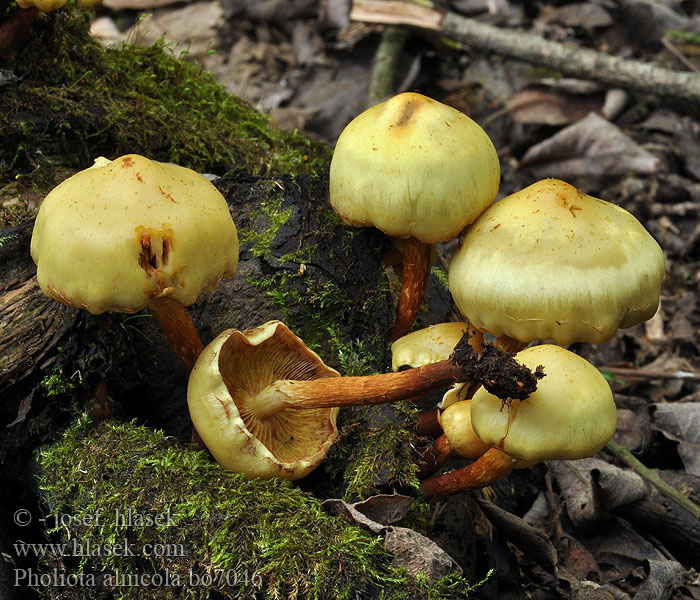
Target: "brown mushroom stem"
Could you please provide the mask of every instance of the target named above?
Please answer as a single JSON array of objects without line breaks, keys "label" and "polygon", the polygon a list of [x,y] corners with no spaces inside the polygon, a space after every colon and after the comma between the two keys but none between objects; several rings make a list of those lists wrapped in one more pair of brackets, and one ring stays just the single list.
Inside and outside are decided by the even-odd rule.
[{"label": "brown mushroom stem", "polygon": [[421,484],[421,490],[426,497],[431,500],[439,500],[456,493],[486,487],[509,473],[520,461],[516,458],[507,454],[496,448],[492,448],[468,466],[443,474],[434,475],[424,480]]},{"label": "brown mushroom stem", "polygon": [[493,345],[501,349],[506,352],[511,353],[516,353],[524,349],[528,344],[528,342],[521,342],[521,341],[504,334],[505,335],[498,336],[494,341]]},{"label": "brown mushroom stem", "polygon": [[203,348],[203,344],[187,309],[180,303],[168,297],[160,297],[150,301],[148,305],[149,310],[158,323],[179,360],[189,374]]},{"label": "brown mushroom stem", "polygon": [[417,435],[436,438],[442,434],[442,428],[439,421],[437,409],[433,409],[419,413],[417,417],[415,430]]},{"label": "brown mushroom stem", "polygon": [[443,434],[437,438],[433,444],[424,453],[419,468],[418,477],[422,480],[427,478],[432,475],[445,465],[450,459],[456,455],[449,443],[447,437]]},{"label": "brown mushroom stem", "polygon": [[260,418],[266,418],[286,408],[302,409],[353,406],[387,403],[412,398],[442,386],[449,385],[462,377],[462,370],[449,359],[400,372],[369,376],[327,378],[314,380],[280,380],[268,386],[250,400],[250,410]]},{"label": "brown mushroom stem", "polygon": [[396,320],[389,334],[390,341],[394,341],[408,333],[414,322],[423,298],[430,269],[430,262],[432,245],[422,242],[412,237],[405,240],[403,251],[403,282],[397,310]]}]

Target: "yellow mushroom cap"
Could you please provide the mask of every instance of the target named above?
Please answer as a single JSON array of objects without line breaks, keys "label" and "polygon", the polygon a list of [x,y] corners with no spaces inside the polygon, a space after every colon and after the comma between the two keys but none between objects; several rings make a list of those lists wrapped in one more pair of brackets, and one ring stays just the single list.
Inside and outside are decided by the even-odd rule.
[{"label": "yellow mushroom cap", "polygon": [[224,468],[245,474],[251,478],[268,478],[277,477],[294,480],[305,476],[321,462],[337,437],[336,419],[338,408],[300,410],[287,408],[265,418],[258,417],[252,410],[254,396],[276,380],[309,380],[340,376],[338,372],[328,366],[280,321],[271,321],[259,327],[242,331],[225,330],[202,351],[190,375],[187,397],[190,414],[195,428],[214,457]]},{"label": "yellow mushroom cap", "polygon": [[452,295],[461,313],[478,329],[498,335],[507,335],[523,342],[541,339],[564,345],[574,342],[602,343],[612,338],[617,329],[631,326],[651,318],[657,309],[664,276],[664,258],[660,247],[635,217],[620,207],[585,194],[563,181],[547,178],[496,202],[468,228],[461,245],[453,254],[449,270],[449,284]]},{"label": "yellow mushroom cap", "polygon": [[[466,458],[473,459],[477,458],[486,452],[489,448],[477,435],[472,427],[470,406],[471,400],[459,400],[449,405],[440,415],[440,422],[451,449],[461,456]],[[458,394],[455,388],[449,392]]]},{"label": "yellow mushroom cap", "polygon": [[534,370],[539,364],[544,367],[545,377],[539,381],[535,392],[527,400],[513,400],[507,404],[481,387],[473,396],[470,407],[473,430],[485,443],[513,456],[530,461],[557,459],[577,459],[590,456],[599,451],[612,436],[616,428],[616,409],[611,389],[602,374],[582,357],[556,345],[542,345],[526,349],[515,355],[516,361]]},{"label": "yellow mushroom cap", "polygon": [[470,344],[475,347],[480,347],[483,340],[483,335],[472,327],[466,322],[449,322],[433,325],[410,333],[393,342],[391,347],[392,357],[392,370],[397,371],[405,365],[413,368],[448,359],[453,352],[455,347],[462,337],[465,331],[469,330],[472,334]]},{"label": "yellow mushroom cap", "polygon": [[392,236],[402,238],[413,237],[424,243],[434,243],[452,238],[477,217],[496,198],[500,177],[500,166],[496,151],[487,134],[471,119],[459,111],[420,94],[404,92],[368,109],[351,121],[338,138],[330,168],[330,202],[343,221],[352,226],[374,226]]},{"label": "yellow mushroom cap", "polygon": [[49,12],[60,8],[65,5],[67,0],[17,0],[18,7],[26,9],[27,8],[34,7],[43,12]]},{"label": "yellow mushroom cap", "polygon": [[180,166],[155,162],[133,153],[110,161],[103,158],[96,160],[95,165],[72,176],[53,189],[44,199],[35,222],[31,243],[31,255],[37,265],[38,282],[45,294],[66,304],[98,313],[106,311],[136,312],[158,297],[169,296],[184,305],[192,304],[203,290],[214,289],[222,277],[234,275],[238,260],[238,237],[226,201],[214,186],[198,173]]}]

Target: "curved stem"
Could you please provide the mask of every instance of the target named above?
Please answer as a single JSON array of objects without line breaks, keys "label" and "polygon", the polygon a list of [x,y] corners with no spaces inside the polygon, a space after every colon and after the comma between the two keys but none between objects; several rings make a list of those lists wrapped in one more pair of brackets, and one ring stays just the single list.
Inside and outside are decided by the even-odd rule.
[{"label": "curved stem", "polygon": [[261,419],[276,413],[285,408],[301,409],[338,407],[387,403],[416,397],[431,390],[453,383],[461,374],[461,369],[448,359],[420,367],[399,372],[368,376],[348,377],[336,377],[313,380],[280,380],[268,386],[254,397],[250,399],[250,409]]},{"label": "curved stem", "polygon": [[168,297],[161,297],[150,301],[148,305],[149,310],[158,323],[179,360],[189,373],[192,369],[199,355],[203,349],[203,345],[189,313],[186,308],[178,302]]},{"label": "curved stem", "polygon": [[430,261],[432,245],[421,242],[412,236],[405,241],[403,252],[403,282],[397,310],[396,320],[389,334],[390,341],[394,341],[401,337],[409,332],[414,322],[422,301],[430,268]]},{"label": "curved stem", "polygon": [[418,414],[415,429],[417,435],[436,438],[442,434],[442,429],[438,417],[438,409],[433,409],[431,410],[425,411]]},{"label": "curved stem", "polygon": [[495,448],[492,448],[468,466],[446,473],[432,476],[422,482],[421,487],[423,494],[431,500],[440,500],[452,494],[485,487],[490,485],[507,474],[518,464],[519,460]]}]

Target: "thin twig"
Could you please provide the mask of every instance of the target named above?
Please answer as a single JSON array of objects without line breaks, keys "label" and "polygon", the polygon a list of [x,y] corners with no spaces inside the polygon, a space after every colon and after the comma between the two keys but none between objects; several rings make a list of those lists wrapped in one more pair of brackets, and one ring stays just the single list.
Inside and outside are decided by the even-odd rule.
[{"label": "thin twig", "polygon": [[668,379],[666,380],[679,379],[694,383],[700,382],[700,375],[692,372],[684,371],[676,371],[671,373],[665,372],[647,370],[643,369],[619,367],[603,367],[601,370],[608,371],[613,375],[623,377],[627,377],[641,379]]},{"label": "thin twig", "polygon": [[697,519],[700,519],[700,507],[691,500],[665,481],[633,456],[631,452],[626,448],[613,440],[610,440],[605,447],[624,463],[659,490],[663,494],[676,503]]},{"label": "thin twig", "polygon": [[385,100],[396,92],[396,76],[398,69],[401,55],[408,33],[407,28],[389,26],[383,30],[381,41],[378,47],[373,60],[367,106],[370,107]]},{"label": "thin twig", "polygon": [[555,70],[570,76],[599,82],[606,85],[654,95],[663,98],[673,98],[690,102],[700,102],[700,73],[666,69],[642,62],[616,57],[589,49],[580,48],[544,39],[536,35],[519,31],[502,29],[446,11],[429,6],[419,6],[411,2],[376,0],[354,0],[350,17],[354,20],[395,25],[408,25],[439,32],[448,38],[458,41],[483,52],[493,53]]}]

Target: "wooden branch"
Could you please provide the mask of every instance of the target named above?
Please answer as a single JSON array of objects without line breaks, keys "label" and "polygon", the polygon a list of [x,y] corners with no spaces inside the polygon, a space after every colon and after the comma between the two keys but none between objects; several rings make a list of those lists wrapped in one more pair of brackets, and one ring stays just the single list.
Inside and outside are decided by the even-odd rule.
[{"label": "wooden branch", "polygon": [[411,2],[375,0],[354,0],[350,16],[352,20],[393,25],[407,25],[431,30],[483,52],[492,53],[556,70],[568,76],[595,81],[608,86],[624,88],[632,91],[696,103],[700,101],[700,73],[666,69],[649,64],[613,56],[588,49],[580,48],[546,40],[536,35],[519,31],[502,29],[449,12],[426,6],[419,6]]},{"label": "wooden branch", "polygon": [[381,40],[372,62],[372,70],[367,104],[368,108],[385,100],[396,92],[396,75],[400,60],[400,56],[408,34],[407,28],[390,26],[384,29]]}]

